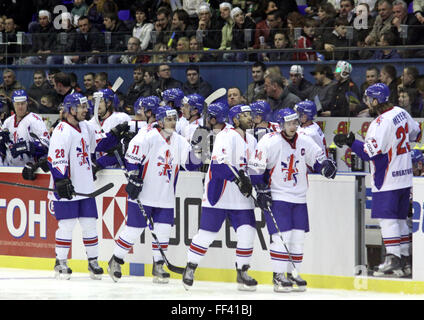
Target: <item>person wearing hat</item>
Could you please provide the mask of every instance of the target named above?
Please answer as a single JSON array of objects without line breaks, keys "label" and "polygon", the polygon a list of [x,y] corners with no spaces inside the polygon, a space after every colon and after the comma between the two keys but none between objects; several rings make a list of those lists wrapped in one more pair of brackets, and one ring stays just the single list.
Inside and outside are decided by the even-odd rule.
[{"label": "person wearing hat", "polygon": [[350,76],[352,71],[352,67],[350,63],[346,61],[338,61],[334,72],[334,76],[336,81],[334,88],[332,97],[330,105],[330,110],[327,110],[321,113],[321,116],[343,117],[344,116],[356,116],[360,110],[360,93],[357,85],[351,80]]},{"label": "person wearing hat", "polygon": [[[234,25],[232,29],[232,35],[231,48],[232,50],[243,49],[247,49],[252,48],[253,44],[253,33],[256,26],[254,21],[248,16],[245,16],[244,12],[238,7],[236,7],[231,10],[231,17],[234,21]],[[236,53],[232,56],[237,61],[246,61],[246,53]],[[246,36],[248,40],[246,42]]]},{"label": "person wearing hat", "polygon": [[304,70],[302,66],[298,65],[292,65],[290,69],[289,75],[290,79],[290,83],[288,87],[289,91],[298,96],[299,98],[304,99],[306,98],[304,93],[308,88],[312,86],[312,83],[304,78]]},{"label": "person wearing hat", "polygon": [[221,44],[219,48],[219,50],[231,50],[232,32],[234,21],[231,16],[232,5],[228,2],[224,2],[219,5],[220,15],[221,19],[225,21],[225,23],[221,30],[222,30],[222,35]]},{"label": "person wearing hat", "polygon": [[209,4],[203,3],[197,10],[199,21],[197,28],[198,33],[197,34],[201,36],[201,41],[204,48],[218,49],[221,43],[222,35],[221,31],[223,26],[218,22],[218,19],[212,19],[212,13]]}]

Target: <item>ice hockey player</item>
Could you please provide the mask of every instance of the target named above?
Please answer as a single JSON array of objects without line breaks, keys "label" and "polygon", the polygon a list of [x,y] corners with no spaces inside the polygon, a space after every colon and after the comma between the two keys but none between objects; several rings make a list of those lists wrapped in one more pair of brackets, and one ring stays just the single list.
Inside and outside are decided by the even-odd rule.
[{"label": "ice hockey player", "polygon": [[[252,291],[256,290],[257,281],[249,276],[247,272],[250,267],[250,262],[253,251],[253,244],[256,231],[256,224],[254,212],[254,204],[251,197],[252,185],[247,173],[247,165],[250,155],[254,154],[256,139],[250,134],[245,132],[253,126],[250,107],[246,105],[239,105],[231,108],[229,112],[229,121],[235,128],[225,128],[217,134],[213,148],[211,164],[206,175],[202,205],[202,209],[198,232],[193,238],[188,251],[187,263],[183,277],[183,285],[187,290],[193,285],[195,270],[206,253],[210,245],[215,239],[225,219],[229,218],[237,236],[236,263],[238,290]],[[238,177],[231,171],[230,166],[237,172]]]},{"label": "ice hockey player", "polygon": [[254,125],[253,131],[253,135],[258,141],[267,133],[277,131],[281,131],[277,123],[271,121],[272,112],[269,103],[263,100],[258,100],[251,103],[250,106],[252,110],[252,117]]},{"label": "ice hockey player", "polygon": [[420,137],[421,133],[419,124],[402,108],[395,106],[389,102],[390,90],[384,83],[378,83],[368,87],[364,94],[364,100],[371,112],[378,115],[370,124],[364,142],[355,139],[354,133],[334,135],[334,143],[339,147],[348,146],[362,159],[371,163],[372,200],[371,217],[379,220],[384,245],[386,250],[386,254],[384,262],[378,266],[374,272],[374,276],[386,276],[393,275],[398,277],[404,275],[403,267],[408,264],[410,242],[402,239],[408,239],[409,230],[406,221],[410,205],[410,192],[412,185],[413,172],[410,148],[410,142],[416,142]]},{"label": "ice hockey player", "polygon": [[[291,292],[295,284],[300,291],[306,290],[307,283],[299,276],[295,277],[291,274],[293,270],[293,262],[296,267],[296,271],[299,272],[303,258],[303,252],[305,233],[309,231],[307,200],[308,178],[308,166],[313,167],[315,172],[320,172],[324,177],[334,179],[337,169],[334,163],[327,159],[322,149],[309,136],[297,134],[297,129],[299,125],[298,114],[292,109],[286,108],[278,111],[275,119],[281,128],[281,132],[273,132],[265,135],[258,143],[254,155],[249,163],[249,168],[252,172],[251,179],[257,191],[257,204],[264,212],[268,230],[271,236],[270,253],[272,263],[274,291],[279,292]],[[278,227],[275,227],[272,217],[274,217]]]},{"label": "ice hockey player", "polygon": [[[158,107],[156,117],[159,126],[145,133],[139,132],[130,143],[126,156],[127,168],[129,175],[129,179],[126,189],[128,196],[128,220],[116,243],[112,257],[109,262],[108,272],[115,283],[122,276],[121,269],[125,256],[132,247],[147,225],[136,199],[140,201],[147,215],[152,217],[154,225],[153,230],[157,237],[163,252],[167,251],[171,230],[174,223],[175,190],[180,169],[193,170],[197,169],[201,163],[191,152],[190,144],[180,135],[175,132],[175,128],[178,115],[176,110],[168,106]],[[168,283],[170,275],[163,268],[164,260],[159,250],[159,246],[155,241],[152,245],[153,253],[153,282],[158,283]]]},{"label": "ice hockey player", "polygon": [[69,251],[71,246],[73,230],[77,222],[81,225],[83,241],[88,259],[88,268],[91,279],[101,279],[104,270],[97,263],[98,254],[97,211],[95,199],[74,195],[74,192],[89,193],[94,192],[94,183],[92,171],[90,154],[94,152],[94,148],[96,144],[96,136],[95,129],[85,119],[88,111],[87,98],[79,93],[73,93],[65,97],[63,102],[65,119],[59,123],[53,131],[48,152],[48,162],[51,174],[50,186],[56,189],[55,193],[50,192],[48,196],[53,202],[55,217],[58,222],[58,228],[56,232],[56,261],[54,269],[57,279],[70,279],[72,272],[67,263]]},{"label": "ice hockey player", "polygon": [[13,92],[11,97],[15,113],[6,119],[3,124],[1,131],[3,154],[5,154],[4,165],[11,166],[24,166],[22,173],[24,179],[31,180],[35,179],[35,172],[38,167],[42,167],[43,171],[48,172],[48,166],[46,161],[49,143],[49,134],[44,122],[40,116],[28,110],[28,98],[27,93],[23,90],[17,90]]},{"label": "ice hockey player", "polygon": [[195,131],[198,127],[203,125],[203,121],[202,114],[204,106],[204,99],[201,95],[197,94],[192,94],[183,98],[182,104],[183,104],[181,109],[183,116],[188,122],[185,126],[182,127],[181,135],[185,137],[187,141],[191,141],[191,137],[192,138]]}]

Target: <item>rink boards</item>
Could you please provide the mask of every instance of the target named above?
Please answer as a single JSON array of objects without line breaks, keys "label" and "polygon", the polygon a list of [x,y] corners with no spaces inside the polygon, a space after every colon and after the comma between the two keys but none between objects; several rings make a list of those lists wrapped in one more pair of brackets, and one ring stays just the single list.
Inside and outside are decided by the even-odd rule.
[{"label": "rink boards", "polygon": [[[305,241],[304,258],[300,272],[308,282],[310,287],[413,293],[424,293],[424,269],[420,261],[424,261],[422,215],[424,199],[424,180],[419,178],[414,180],[414,218],[413,222],[414,234],[414,279],[377,279],[365,276],[364,231],[364,208],[365,199],[364,190],[360,177],[350,174],[338,174],[335,180],[329,180],[317,175],[309,175],[310,188],[308,195],[308,206],[311,232],[307,234]],[[13,187],[0,184],[0,267],[52,270],[54,262],[55,233],[57,226],[51,202],[47,198],[47,192],[19,187]],[[177,187],[175,213],[175,224],[166,256],[174,265],[185,266],[188,246],[197,230],[201,210],[202,184],[203,174],[198,172],[193,173],[181,172]],[[115,187],[96,199],[98,212],[99,250],[99,259],[104,269],[112,254],[116,239],[125,223],[127,204],[125,189],[125,178],[121,170],[106,170],[98,174],[97,188],[113,181]],[[235,233],[226,221],[217,238],[200,264],[196,276],[197,280],[233,282],[236,276],[234,265],[236,241]],[[251,266],[251,272],[261,284],[271,283],[272,273],[270,256],[268,251],[269,235],[261,212],[256,208],[257,232]],[[152,253],[150,232],[146,231],[126,257],[123,274],[139,276],[151,276]],[[87,263],[79,225],[76,226],[73,237],[70,266],[77,272],[87,272]],[[49,182],[49,175],[41,173],[34,182],[23,181],[20,174],[22,168],[12,168],[2,167],[0,171],[0,180],[35,184],[47,187]],[[178,279],[180,275],[171,275]]]}]

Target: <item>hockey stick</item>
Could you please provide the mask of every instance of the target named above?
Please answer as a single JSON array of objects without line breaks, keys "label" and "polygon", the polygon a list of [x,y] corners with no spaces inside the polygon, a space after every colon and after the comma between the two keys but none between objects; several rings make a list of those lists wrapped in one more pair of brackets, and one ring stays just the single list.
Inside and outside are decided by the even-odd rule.
[{"label": "hockey stick", "polygon": [[[20,187],[35,189],[45,191],[57,192],[57,190],[55,189],[49,188],[33,185],[29,185],[25,184],[6,181],[0,181],[0,184],[2,184]],[[113,187],[114,186],[113,182],[108,184],[102,187],[91,193],[86,194],[84,193],[74,192],[73,194],[77,196],[82,196],[90,198],[93,198],[107,191]]]},{"label": "hockey stick", "polygon": [[[282,233],[279,228],[276,221],[274,216],[271,210],[268,206],[267,210],[272,219],[274,225],[282,242],[284,247],[287,252],[290,261],[293,267],[292,274],[295,279],[298,275],[298,272],[294,263],[294,261],[290,252],[283,237]],[[230,164],[226,163],[227,165],[236,177],[236,178],[240,180],[240,176],[239,175],[236,171]],[[258,203],[256,198],[251,194],[251,198],[254,200],[255,206],[259,207]]]},{"label": "hockey stick", "polygon": [[[153,222],[152,217],[148,217],[145,211],[143,206],[138,198],[136,200],[137,204],[151,231],[151,234],[158,246],[161,255],[170,271],[179,274],[183,274],[185,268],[178,267],[171,264],[166,257],[165,253],[164,252],[156,235],[153,230]],[[122,159],[121,159],[117,150],[114,150],[114,154],[120,166],[123,171],[128,182],[129,180],[129,176],[124,164],[123,165]]]},{"label": "hockey stick", "polygon": [[227,92],[228,91],[224,88],[219,88],[207,97],[204,102],[208,106],[214,101],[220,98],[226,94]]}]

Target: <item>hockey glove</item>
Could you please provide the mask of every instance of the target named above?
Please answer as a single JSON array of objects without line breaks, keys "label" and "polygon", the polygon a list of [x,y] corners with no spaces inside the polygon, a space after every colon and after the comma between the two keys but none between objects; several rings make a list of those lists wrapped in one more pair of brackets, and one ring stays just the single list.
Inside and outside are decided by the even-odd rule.
[{"label": "hockey glove", "polygon": [[336,175],[337,171],[337,168],[335,162],[327,159],[323,161],[321,170],[321,174],[327,178],[332,179],[334,179]]},{"label": "hockey glove", "polygon": [[40,167],[45,173],[50,172],[50,169],[48,163],[47,158],[41,158],[37,163],[38,167]]},{"label": "hockey glove", "polygon": [[125,134],[125,133],[129,131],[129,126],[127,122],[125,122],[116,126],[109,131],[119,140],[121,140]]},{"label": "hockey glove", "polygon": [[75,191],[70,179],[66,178],[58,180],[55,181],[56,188],[56,191],[59,197],[61,198],[65,198],[69,200],[71,200],[75,192]]},{"label": "hockey glove", "polygon": [[355,140],[355,136],[353,132],[350,132],[349,135],[343,134],[337,134],[335,135],[333,140],[336,145],[340,148],[341,148],[345,145],[351,147],[353,143]]},{"label": "hockey glove", "polygon": [[22,141],[14,144],[10,147],[11,154],[13,158],[16,158],[21,155],[26,154],[31,154],[31,151],[30,146],[26,141]]},{"label": "hockey glove", "polygon": [[128,183],[125,189],[130,199],[133,200],[137,199],[142,189],[143,185],[143,180],[142,178],[137,176],[138,175],[131,175],[128,180]]},{"label": "hockey glove", "polygon": [[246,175],[244,171],[240,169],[238,172],[239,177],[237,178],[236,176],[235,180],[234,180],[240,191],[243,195],[244,196],[248,198],[252,193],[252,184],[250,178]]},{"label": "hockey glove", "polygon": [[258,188],[257,191],[257,204],[261,210],[270,210],[272,204],[272,200],[271,191],[269,188]]},{"label": "hockey glove", "polygon": [[23,179],[28,180],[35,180],[36,178],[35,170],[36,171],[38,167],[38,165],[31,162],[28,162],[23,169],[22,173]]},{"label": "hockey glove", "polygon": [[0,132],[0,143],[4,144],[7,143],[11,142],[10,138],[10,134],[8,130],[6,129],[1,131]]}]

